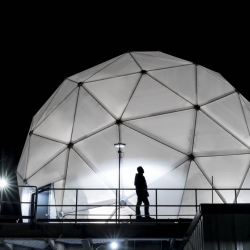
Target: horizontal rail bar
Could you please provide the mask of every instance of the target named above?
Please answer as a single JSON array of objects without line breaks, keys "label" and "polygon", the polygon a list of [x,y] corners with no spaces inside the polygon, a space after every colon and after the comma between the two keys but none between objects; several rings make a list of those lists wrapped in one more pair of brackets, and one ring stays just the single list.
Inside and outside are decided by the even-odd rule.
[{"label": "horizontal rail bar", "polygon": [[[146,206],[153,207],[181,207],[179,206],[188,207],[196,207],[196,205],[148,205]],[[116,207],[115,202],[114,205],[108,205],[110,204],[104,205],[77,205],[77,207]],[[75,207],[75,205],[37,205],[37,207]],[[136,207],[136,205],[124,205],[122,206]],[[139,207],[143,207],[146,205],[142,205]]]},{"label": "horizontal rail bar", "polygon": [[[77,219],[78,222],[113,222],[115,223],[116,221],[121,222],[131,222],[131,220],[136,221],[142,222],[145,221],[151,221],[153,222],[157,220],[147,219],[116,219],[118,220],[114,219]],[[193,220],[191,219],[159,219],[158,222],[176,222],[185,223],[189,223]],[[62,219],[37,219],[37,222],[62,222]],[[75,219],[63,219],[64,222],[75,222]]]},{"label": "horizontal rail bar", "polygon": [[[250,190],[250,188],[218,188],[220,189],[215,188],[211,189],[213,188],[148,188],[146,189],[136,189],[139,190],[160,190],[158,191],[165,190],[169,190],[173,191],[176,190],[176,191],[181,190],[205,190],[209,191],[222,190]],[[135,192],[135,188],[55,188],[47,187],[49,188],[40,189],[42,190],[80,190],[98,191],[103,190],[134,190]],[[11,187],[24,187],[28,188],[33,187],[39,190],[36,186],[16,186],[12,185]]]}]

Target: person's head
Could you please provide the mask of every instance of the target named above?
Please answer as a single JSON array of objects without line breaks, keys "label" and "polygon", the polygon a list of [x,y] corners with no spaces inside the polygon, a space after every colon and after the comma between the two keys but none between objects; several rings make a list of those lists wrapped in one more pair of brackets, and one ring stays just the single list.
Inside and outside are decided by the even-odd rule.
[{"label": "person's head", "polygon": [[137,169],[138,173],[144,173],[144,170],[140,165]]}]

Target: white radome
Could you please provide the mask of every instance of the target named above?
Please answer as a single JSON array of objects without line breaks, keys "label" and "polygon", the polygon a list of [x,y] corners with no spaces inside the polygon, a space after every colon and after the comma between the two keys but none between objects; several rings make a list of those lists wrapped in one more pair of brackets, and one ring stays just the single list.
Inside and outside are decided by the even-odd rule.
[{"label": "white radome", "polygon": [[[33,118],[31,126],[17,170],[18,183],[23,186],[23,179],[30,185],[40,187],[50,184],[55,188],[119,188],[119,155],[114,145],[119,142],[127,144],[122,150],[120,181],[120,188],[134,188],[134,176],[139,165],[144,167],[148,188],[212,188],[212,176],[214,188],[250,188],[250,102],[237,92],[233,86],[218,73],[201,66],[160,52],[131,52],[119,56],[108,61],[67,78]],[[115,192],[108,190],[104,191],[79,191],[78,205],[114,204],[116,200]],[[194,204],[194,191],[158,192],[158,204],[180,204],[185,205]],[[136,205],[136,197],[134,190],[121,191],[121,199],[127,204],[121,208],[121,215],[135,214],[129,205]],[[85,206],[79,213],[80,218],[95,218],[95,214],[109,214],[104,219],[114,215],[114,207],[92,208],[87,210]],[[56,205],[67,204],[75,204],[75,191],[55,191],[53,201]],[[194,208],[173,207],[166,209],[158,207],[158,215],[167,214],[178,216],[184,214],[194,214]],[[214,191],[214,203],[234,203],[234,191]],[[211,192],[201,190],[198,195],[198,203],[211,203]],[[238,194],[238,202],[245,203],[250,201],[250,196],[243,191]],[[61,212],[65,215],[74,212],[74,206],[65,208],[57,207],[57,213]],[[155,205],[155,192],[149,191],[149,203]],[[20,196],[22,201],[29,199],[26,192],[20,187]],[[151,207],[149,212],[155,215],[155,208]],[[23,206],[23,214],[28,213]]]}]

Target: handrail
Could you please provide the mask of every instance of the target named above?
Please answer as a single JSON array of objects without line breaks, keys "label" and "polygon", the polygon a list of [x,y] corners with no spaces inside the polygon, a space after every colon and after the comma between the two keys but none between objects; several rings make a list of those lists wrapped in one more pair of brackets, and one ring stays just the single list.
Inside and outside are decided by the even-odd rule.
[{"label": "handrail", "polygon": [[[68,220],[64,217],[71,216],[75,215],[74,222],[82,221],[82,219],[78,219],[78,216],[80,216],[81,208],[87,208],[84,210],[88,210],[88,207],[94,208],[103,207],[115,207],[115,212],[108,220],[118,223],[120,222],[122,215],[117,213],[124,205],[121,205],[118,199],[118,193],[123,190],[136,192],[134,188],[77,188],[58,188],[46,187],[45,191],[51,191],[62,190],[66,191],[68,190],[72,190],[76,192],[75,199],[75,204],[59,204],[38,205],[38,194],[41,190],[35,186],[23,185],[17,186],[11,185],[12,188],[31,188],[30,193],[35,195],[35,201],[19,201],[21,202],[14,201],[10,201],[0,200],[0,206],[2,207],[3,204],[16,204],[34,206],[33,214],[29,216],[21,216],[24,220],[31,217],[33,222],[36,223],[38,218],[37,217],[37,209],[40,207],[75,207],[74,213],[68,213],[61,219]],[[233,203],[238,203],[237,198],[239,194],[239,191],[250,191],[250,188],[222,188],[218,189],[211,187],[213,188],[148,188],[147,191],[155,191],[155,204],[149,205],[149,207],[155,207],[155,214],[154,214],[156,221],[161,219],[162,216],[177,216],[175,215],[160,215],[158,209],[164,207],[194,207],[197,213],[199,205],[198,202],[198,197],[199,191],[212,191],[212,203],[213,201],[213,192],[225,191],[234,191],[234,199]],[[191,205],[171,204],[158,204],[158,191],[194,191],[195,203]],[[115,197],[115,202],[112,204],[79,204],[79,191],[108,191],[114,191]],[[136,204],[129,204],[128,207],[132,208],[136,208]],[[185,216],[195,216],[190,214]],[[132,216],[136,215],[130,215],[130,221]],[[111,219],[114,215],[115,219]],[[0,218],[3,219],[3,214]],[[90,213],[87,215],[91,217]],[[144,208],[144,205],[140,206]],[[138,189],[141,190],[146,190],[144,189]],[[183,216],[179,214],[178,216]],[[93,216],[97,216],[96,214]],[[13,215],[14,217],[17,215]],[[103,220],[107,221],[107,219]],[[49,220],[52,221],[52,219]]]}]

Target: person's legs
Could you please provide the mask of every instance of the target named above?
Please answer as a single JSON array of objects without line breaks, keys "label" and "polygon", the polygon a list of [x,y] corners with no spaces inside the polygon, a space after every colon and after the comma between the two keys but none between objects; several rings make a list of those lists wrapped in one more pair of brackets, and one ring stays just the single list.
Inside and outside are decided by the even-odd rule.
[{"label": "person's legs", "polygon": [[145,217],[149,217],[149,202],[147,197],[145,195],[142,200],[144,204],[145,208],[144,206],[145,216]]},{"label": "person's legs", "polygon": [[138,196],[137,197],[136,212],[136,218],[141,218],[140,206],[141,206],[143,199],[142,198],[144,197]]}]

